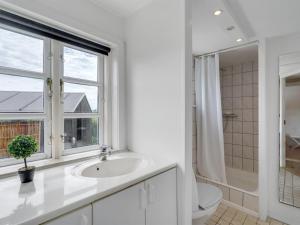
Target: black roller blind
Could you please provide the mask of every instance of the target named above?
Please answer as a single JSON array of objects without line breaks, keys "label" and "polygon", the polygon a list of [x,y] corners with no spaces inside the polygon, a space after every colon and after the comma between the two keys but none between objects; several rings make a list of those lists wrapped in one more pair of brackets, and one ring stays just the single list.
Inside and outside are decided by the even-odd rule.
[{"label": "black roller blind", "polygon": [[106,55],[108,55],[111,49],[108,47],[103,45],[83,38],[66,32],[52,27],[26,18],[14,14],[0,9],[0,23],[10,26],[18,28],[24,30],[46,37],[53,39],[73,45]]}]

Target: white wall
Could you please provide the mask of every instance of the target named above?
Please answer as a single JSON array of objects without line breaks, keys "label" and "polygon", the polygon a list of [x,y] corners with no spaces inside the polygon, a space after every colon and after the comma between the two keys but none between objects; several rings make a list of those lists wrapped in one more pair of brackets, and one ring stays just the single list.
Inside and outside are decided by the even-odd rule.
[{"label": "white wall", "polygon": [[178,206],[179,218],[179,224],[187,225],[191,223],[191,152],[192,123],[191,114],[192,105],[191,100],[192,93],[191,82],[192,56],[190,39],[191,33],[190,25],[187,11],[189,10],[189,1],[181,0],[154,0],[153,2],[127,19],[125,28],[127,47],[126,62],[127,70],[126,76],[127,82],[127,124],[128,128],[127,133],[129,149],[134,151],[175,160],[178,164],[178,192],[179,202]]},{"label": "white wall", "polygon": [[98,42],[101,42],[110,46],[112,50],[109,58],[110,64],[109,72],[111,76],[112,86],[113,86],[111,96],[113,103],[111,106],[113,112],[112,115],[112,133],[113,131],[112,145],[114,149],[126,149],[127,145],[125,137],[125,89],[124,48],[124,21],[122,18],[115,16],[91,2],[86,0],[49,0],[45,1],[31,0],[0,0],[0,8],[14,12],[59,28]]},{"label": "white wall", "polygon": [[[292,35],[267,39],[265,43],[266,50],[265,55],[266,64],[265,71],[266,80],[265,85],[263,88],[265,90],[266,99],[262,98],[262,104],[267,104],[265,114],[263,118],[266,118],[266,121],[262,121],[266,128],[266,149],[266,158],[263,163],[266,165],[267,171],[267,183],[262,184],[267,187],[263,194],[268,194],[268,215],[291,225],[299,225],[300,217],[300,209],[296,208],[280,203],[279,204],[278,189],[279,152],[279,70],[278,72],[279,64],[279,56],[281,55],[300,51],[300,34],[297,35]],[[260,182],[264,182],[261,179]]]}]

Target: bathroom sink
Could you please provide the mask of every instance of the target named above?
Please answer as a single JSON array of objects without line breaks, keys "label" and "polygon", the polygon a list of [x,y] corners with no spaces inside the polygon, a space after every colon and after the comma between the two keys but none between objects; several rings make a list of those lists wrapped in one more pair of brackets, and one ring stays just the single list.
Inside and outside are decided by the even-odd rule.
[{"label": "bathroom sink", "polygon": [[86,163],[79,165],[76,169],[76,175],[92,178],[107,178],[121,176],[129,174],[134,172],[140,169],[145,167],[147,163],[144,159],[136,157],[114,157],[116,158],[112,158],[105,161],[100,161],[99,159]]}]

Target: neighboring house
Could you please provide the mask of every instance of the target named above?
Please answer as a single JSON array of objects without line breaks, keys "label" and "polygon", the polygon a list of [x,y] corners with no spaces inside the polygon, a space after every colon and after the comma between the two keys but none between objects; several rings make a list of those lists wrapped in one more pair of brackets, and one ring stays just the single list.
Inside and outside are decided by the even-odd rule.
[{"label": "neighboring house", "polygon": [[[2,120],[0,123],[0,158],[8,157],[7,148],[8,143],[17,135],[24,134],[34,136],[40,145],[41,147],[41,152],[43,152],[43,146],[44,140],[43,136],[44,128],[43,130],[44,122],[33,120],[12,120],[6,121]],[[44,111],[43,94],[42,92],[27,92],[5,91],[0,91],[0,113],[38,113]],[[96,142],[92,139],[91,128],[90,130],[92,119],[65,119],[64,125],[65,147],[66,148],[78,147],[90,144]],[[91,113],[92,111],[88,101],[84,93],[64,93],[64,113]]]}]

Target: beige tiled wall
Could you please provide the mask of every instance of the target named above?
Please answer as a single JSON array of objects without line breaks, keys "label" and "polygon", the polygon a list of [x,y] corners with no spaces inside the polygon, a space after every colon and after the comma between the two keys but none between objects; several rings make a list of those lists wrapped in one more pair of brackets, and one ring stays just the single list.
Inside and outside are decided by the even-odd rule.
[{"label": "beige tiled wall", "polygon": [[[229,66],[221,69],[222,108],[224,113],[226,111],[235,113],[238,117],[234,119],[230,119],[224,132],[224,143],[226,165],[232,167],[242,169],[247,171],[256,172],[258,171],[258,66],[256,62],[247,62],[242,64]],[[196,110],[193,106],[193,168],[196,169],[196,147],[197,143],[196,138]],[[193,78],[193,90],[194,106],[195,104],[195,81]]]},{"label": "beige tiled wall", "polygon": [[226,122],[223,117],[224,133],[224,143],[226,165],[232,167],[252,172],[258,172],[258,67],[256,62],[247,62],[242,64],[229,66],[221,68],[221,84],[222,106],[223,113],[227,112],[236,114],[237,118],[230,119]]}]

